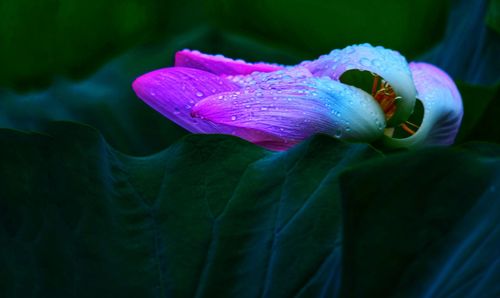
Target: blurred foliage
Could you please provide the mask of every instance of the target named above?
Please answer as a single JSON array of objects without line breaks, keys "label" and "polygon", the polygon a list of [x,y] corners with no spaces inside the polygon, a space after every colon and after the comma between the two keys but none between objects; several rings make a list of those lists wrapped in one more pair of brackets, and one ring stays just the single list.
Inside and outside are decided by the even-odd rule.
[{"label": "blurred foliage", "polygon": [[490,0],[487,16],[487,21],[488,25],[499,33],[500,33],[500,0]]},{"label": "blurred foliage", "polygon": [[455,0],[453,5],[450,10],[446,31],[443,38],[432,50],[425,53],[418,58],[419,59],[436,65],[448,72],[455,80],[463,81],[470,84],[479,85],[491,85],[500,83],[500,37],[500,33],[492,30],[487,26],[486,21],[488,10],[488,0],[479,0],[475,1],[461,0]]},{"label": "blurred foliage", "polygon": [[[180,32],[197,25],[204,18],[196,0],[187,2],[179,1],[174,2],[154,0],[121,0],[101,1],[97,0],[81,1],[35,0],[1,0],[0,6],[0,85],[14,87],[18,89],[47,86],[54,75],[63,75],[75,78],[81,78],[95,70],[109,58],[133,46]],[[188,13],[192,18],[186,19]]]},{"label": "blurred foliage", "polygon": [[410,58],[420,53],[442,37],[446,22],[447,1],[407,1],[389,0],[381,2],[364,0],[336,1],[312,0],[206,0],[212,19],[223,28],[257,36],[263,40],[285,44],[303,51],[311,59],[328,52],[335,48],[342,48],[348,45],[366,42],[391,48],[397,49]]}]

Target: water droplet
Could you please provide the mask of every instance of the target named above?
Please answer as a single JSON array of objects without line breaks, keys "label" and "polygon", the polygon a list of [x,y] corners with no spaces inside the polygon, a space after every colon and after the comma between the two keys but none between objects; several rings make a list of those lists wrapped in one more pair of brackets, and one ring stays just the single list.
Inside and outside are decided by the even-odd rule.
[{"label": "water droplet", "polygon": [[202,97],[204,94],[202,92],[198,91],[195,93],[197,97]]},{"label": "water droplet", "polygon": [[176,108],[178,107],[174,108],[174,114],[176,115],[180,114],[180,112],[178,108]]},{"label": "water droplet", "polygon": [[233,121],[234,121],[238,118],[236,116],[232,116],[231,119]]},{"label": "water droplet", "polygon": [[370,60],[366,58],[362,58],[360,61],[360,64],[366,67],[370,66],[371,64]]},{"label": "water droplet", "polygon": [[355,50],[352,46],[348,46],[345,50],[346,54],[352,54],[356,51]]},{"label": "water droplet", "polygon": [[335,132],[334,136],[337,138],[340,138],[342,135],[342,131],[339,129],[338,128]]}]

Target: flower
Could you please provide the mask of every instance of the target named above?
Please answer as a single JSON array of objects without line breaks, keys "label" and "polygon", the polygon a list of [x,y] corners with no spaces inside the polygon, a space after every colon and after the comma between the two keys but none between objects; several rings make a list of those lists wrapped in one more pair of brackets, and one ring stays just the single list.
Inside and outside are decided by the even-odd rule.
[{"label": "flower", "polygon": [[[380,47],[364,44],[349,46],[341,50],[335,50],[312,61],[305,61],[294,67],[263,63],[248,63],[242,60],[234,60],[218,55],[212,56],[195,51],[183,50],[176,53],[174,67],[164,68],[147,73],[134,80],[133,88],[137,95],[149,105],[179,125],[194,133],[214,133],[234,135],[264,147],[275,150],[284,150],[316,133],[324,133],[343,140],[358,142],[368,142],[379,140],[391,147],[417,147],[427,145],[447,145],[452,144],[459,128],[463,113],[461,97],[451,78],[441,70],[431,64],[416,62],[409,63],[398,52]],[[340,82],[340,77],[348,70],[369,71],[373,77],[373,86],[371,93]],[[417,124],[407,121],[414,111],[417,100],[421,101],[424,111],[421,123]],[[396,137],[395,130],[406,132],[403,137]]]}]

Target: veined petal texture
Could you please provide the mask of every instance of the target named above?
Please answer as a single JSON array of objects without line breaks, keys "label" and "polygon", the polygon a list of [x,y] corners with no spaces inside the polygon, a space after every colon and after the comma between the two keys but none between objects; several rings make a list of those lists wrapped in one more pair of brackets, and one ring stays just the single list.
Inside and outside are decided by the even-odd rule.
[{"label": "veined petal texture", "polygon": [[372,141],[382,136],[385,125],[384,113],[371,95],[358,88],[346,85],[328,78],[319,78],[306,75],[302,77],[289,73],[294,72],[308,73],[299,67],[282,72],[280,80],[276,80],[276,73],[260,74],[255,79],[260,84],[250,85],[238,91],[226,92],[208,97],[196,104],[193,108],[193,115],[203,120],[235,128],[231,133],[263,146],[274,149],[285,149],[316,133],[324,133],[342,139],[353,141]]},{"label": "veined petal texture", "polygon": [[193,106],[199,101],[208,96],[222,92],[240,90],[239,86],[228,80],[211,73],[202,70],[180,67],[174,67],[161,69],[147,73],[136,79],[133,84],[133,88],[136,93],[142,100],[169,119],[186,129],[194,133],[224,133],[223,126],[213,126],[211,123],[200,121],[191,117],[190,113]]}]

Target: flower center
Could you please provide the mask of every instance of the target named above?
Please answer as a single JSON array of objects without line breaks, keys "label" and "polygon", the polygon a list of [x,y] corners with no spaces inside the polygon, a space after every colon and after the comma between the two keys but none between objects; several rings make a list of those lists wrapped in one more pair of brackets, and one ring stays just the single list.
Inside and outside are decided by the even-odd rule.
[{"label": "flower center", "polygon": [[374,77],[371,94],[379,104],[384,112],[386,120],[390,119],[394,115],[396,108],[395,102],[398,97],[396,95],[393,89],[385,80],[381,79],[378,75],[374,75]]},{"label": "flower center", "polygon": [[[373,80],[372,91],[371,93],[374,98],[379,104],[383,111],[385,115],[386,120],[390,119],[394,114],[397,108],[395,103],[397,99],[399,99],[402,97],[397,96],[393,89],[386,81],[382,79],[377,75],[373,74],[374,78]],[[415,134],[415,130],[419,128],[419,126],[407,121],[399,126],[402,128],[402,129],[411,135]],[[413,127],[413,129],[409,127]]]}]

